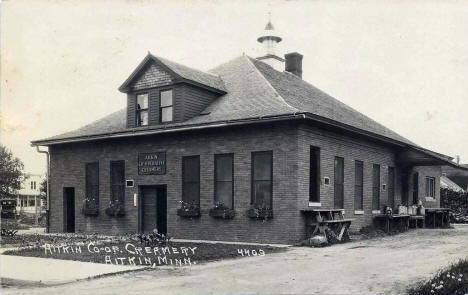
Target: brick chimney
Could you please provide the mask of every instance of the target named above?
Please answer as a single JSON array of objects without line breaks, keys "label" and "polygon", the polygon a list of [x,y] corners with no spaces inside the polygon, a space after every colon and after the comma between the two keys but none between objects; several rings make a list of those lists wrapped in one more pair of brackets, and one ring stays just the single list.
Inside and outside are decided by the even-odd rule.
[{"label": "brick chimney", "polygon": [[302,63],[303,55],[300,54],[296,52],[292,52],[292,53],[285,54],[285,71],[289,72],[299,77],[300,78],[302,78]]}]

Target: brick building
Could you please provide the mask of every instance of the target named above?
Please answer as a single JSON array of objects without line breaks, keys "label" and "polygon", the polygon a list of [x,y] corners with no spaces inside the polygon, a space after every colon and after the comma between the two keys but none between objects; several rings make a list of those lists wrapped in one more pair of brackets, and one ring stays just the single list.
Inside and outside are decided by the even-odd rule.
[{"label": "brick building", "polygon": [[[126,108],[81,128],[58,136],[32,142],[36,146],[48,146],[50,155],[50,232],[93,232],[113,234],[147,231],[155,228],[176,238],[255,242],[293,243],[305,238],[306,226],[303,210],[310,208],[344,208],[346,217],[353,218],[352,229],[356,230],[372,222],[373,216],[386,205],[413,204],[421,200],[426,207],[438,207],[441,165],[455,165],[451,158],[422,148],[328,95],[302,79],[302,54],[291,53],[282,58],[275,54],[274,45],[282,40],[274,34],[273,26],[269,23],[263,36],[257,40],[267,47],[266,55],[259,58],[240,56],[207,72],[199,71],[153,55],[149,53],[119,89],[128,96]],[[216,214],[215,206],[228,215]]]}]

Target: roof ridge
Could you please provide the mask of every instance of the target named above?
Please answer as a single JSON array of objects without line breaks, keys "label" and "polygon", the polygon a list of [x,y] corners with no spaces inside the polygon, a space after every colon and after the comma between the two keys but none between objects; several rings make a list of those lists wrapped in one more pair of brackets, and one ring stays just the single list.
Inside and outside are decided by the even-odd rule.
[{"label": "roof ridge", "polygon": [[[206,74],[211,75],[215,77],[220,78],[220,76],[213,73],[212,73],[205,71],[192,67],[182,64],[178,62],[173,61],[166,58],[161,57],[153,54],[150,52],[151,55],[156,58],[164,61],[168,61],[169,63],[173,63],[178,65],[179,66],[188,68],[192,70],[200,72]],[[176,70],[172,69],[172,67],[171,66],[166,64],[166,66],[170,67],[172,70],[176,72]]]},{"label": "roof ridge", "polygon": [[300,110],[292,106],[288,103],[285,100],[277,91],[266,78],[259,70],[252,61],[252,57],[246,55],[242,55],[248,62],[248,64],[252,66],[256,72],[256,73],[260,75],[265,82],[274,93],[277,98],[282,102],[292,109],[297,112],[301,111]]}]

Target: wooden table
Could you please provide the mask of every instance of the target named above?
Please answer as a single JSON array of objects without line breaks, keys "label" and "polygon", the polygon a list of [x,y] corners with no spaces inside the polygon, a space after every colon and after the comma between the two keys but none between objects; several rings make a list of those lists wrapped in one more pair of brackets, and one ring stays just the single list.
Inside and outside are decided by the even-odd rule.
[{"label": "wooden table", "polygon": [[312,237],[318,234],[320,234],[324,236],[328,244],[335,241],[330,241],[330,238],[336,239],[337,243],[338,242],[349,240],[349,228],[353,219],[345,219],[343,215],[344,215],[344,209],[307,209],[302,211],[310,216],[308,223],[308,238]]},{"label": "wooden table", "polygon": [[438,227],[442,228],[446,228],[450,227],[450,209],[448,208],[425,208],[426,220],[430,221],[431,223],[431,227],[434,228]]},{"label": "wooden table", "polygon": [[423,215],[410,215],[409,222],[410,220],[410,228],[411,226],[412,221],[414,221],[415,227],[416,228],[418,228],[418,225],[419,221],[422,221],[422,228],[425,228],[425,216]]},{"label": "wooden table", "polygon": [[404,227],[405,230],[408,230],[409,226],[410,215],[402,215],[392,214],[394,215],[386,214],[378,214],[380,215],[375,215],[374,218],[379,221],[384,221],[385,225],[385,231],[386,233],[390,233],[391,229],[391,225],[392,221],[397,222]]}]

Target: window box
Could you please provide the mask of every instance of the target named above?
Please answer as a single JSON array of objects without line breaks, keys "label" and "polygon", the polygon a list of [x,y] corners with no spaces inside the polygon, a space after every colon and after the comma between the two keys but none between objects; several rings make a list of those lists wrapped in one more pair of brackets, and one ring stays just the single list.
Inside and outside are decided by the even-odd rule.
[{"label": "window box", "polygon": [[200,208],[199,206],[195,204],[191,204],[181,201],[180,200],[181,205],[181,208],[177,210],[177,215],[181,217],[199,217],[200,215]]},{"label": "window box", "polygon": [[91,204],[87,204],[86,201],[82,208],[82,214],[86,216],[98,216],[99,214],[99,208],[97,205]]},{"label": "window box", "polygon": [[111,202],[111,203],[108,208],[106,208],[105,212],[108,216],[115,217],[120,217],[125,216],[125,212],[123,204],[121,204],[117,202]]},{"label": "window box", "polygon": [[249,217],[255,219],[263,219],[265,220],[273,218],[273,213],[272,209],[268,208],[252,208],[247,211],[248,218]]},{"label": "window box", "polygon": [[223,204],[221,203],[217,203],[214,208],[210,209],[209,214],[211,217],[223,219],[233,219],[235,216],[235,212],[234,210],[227,207]]},{"label": "window box", "polygon": [[195,209],[183,209],[181,208],[177,210],[177,215],[181,217],[199,217],[200,215],[200,210],[199,208]]}]

